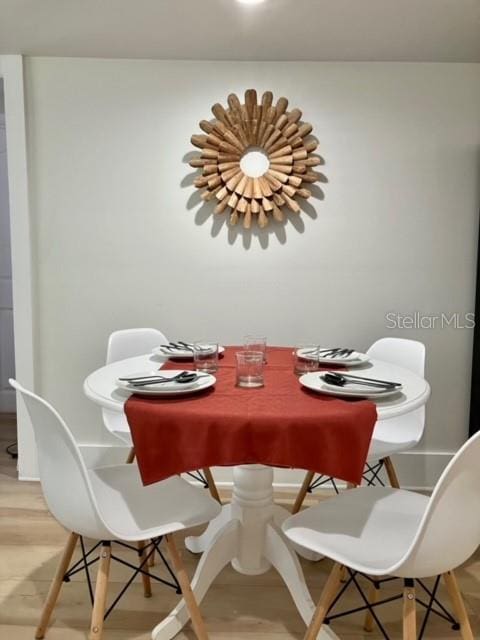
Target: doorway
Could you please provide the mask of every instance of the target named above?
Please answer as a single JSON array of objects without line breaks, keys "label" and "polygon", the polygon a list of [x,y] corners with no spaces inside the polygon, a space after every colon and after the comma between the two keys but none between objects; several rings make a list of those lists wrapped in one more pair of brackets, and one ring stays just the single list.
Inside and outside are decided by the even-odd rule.
[{"label": "doorway", "polygon": [[0,437],[5,449],[12,454],[16,454],[16,449],[14,445],[16,441],[15,416],[16,405],[14,393],[7,380],[15,375],[14,337],[13,326],[12,272],[11,253],[9,201],[6,134],[4,93],[3,86],[3,81],[0,77],[0,430]]}]

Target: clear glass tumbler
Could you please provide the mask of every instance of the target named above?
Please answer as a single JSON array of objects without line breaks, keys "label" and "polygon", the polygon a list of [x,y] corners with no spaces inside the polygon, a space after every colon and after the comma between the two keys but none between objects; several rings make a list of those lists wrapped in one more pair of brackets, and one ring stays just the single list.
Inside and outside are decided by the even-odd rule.
[{"label": "clear glass tumbler", "polygon": [[266,352],[267,338],[263,336],[251,335],[247,335],[244,339],[244,351],[259,351],[263,353],[264,362],[266,362]]},{"label": "clear glass tumbler", "polygon": [[319,358],[319,345],[311,344],[301,344],[296,346],[293,352],[294,368],[294,373],[297,375],[303,375],[303,374],[318,370],[319,366],[318,360]]},{"label": "clear glass tumbler", "polygon": [[218,369],[218,343],[213,341],[206,340],[204,341],[198,341],[193,343],[193,350],[195,369],[198,371],[202,371],[208,373],[215,373]]},{"label": "clear glass tumbler", "polygon": [[236,353],[236,378],[237,386],[241,387],[250,388],[262,387],[264,384],[264,377],[263,373],[264,365],[264,353],[260,351],[244,351]]}]

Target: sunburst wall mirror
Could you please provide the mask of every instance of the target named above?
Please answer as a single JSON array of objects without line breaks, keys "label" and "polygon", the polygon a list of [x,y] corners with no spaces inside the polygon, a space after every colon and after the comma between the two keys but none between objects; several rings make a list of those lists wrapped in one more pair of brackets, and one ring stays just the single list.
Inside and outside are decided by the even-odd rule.
[{"label": "sunburst wall mirror", "polygon": [[201,170],[202,174],[194,180],[195,186],[202,190],[201,198],[206,201],[215,199],[217,203],[214,210],[216,214],[228,213],[230,224],[242,223],[244,228],[250,228],[254,219],[262,229],[273,219],[281,222],[284,218],[286,209],[298,214],[301,210],[298,200],[310,198],[312,194],[307,186],[325,177],[312,169],[323,162],[315,153],[319,142],[312,135],[312,125],[302,122],[302,112],[297,107],[288,112],[288,100],[281,96],[274,106],[272,91],[265,92],[259,103],[255,89],[245,91],[245,101],[243,105],[236,94],[228,95],[228,109],[217,103],[211,108],[215,119],[211,121],[203,120],[198,124],[205,134],[191,136],[191,143],[201,150],[201,154],[190,161],[190,165]]}]

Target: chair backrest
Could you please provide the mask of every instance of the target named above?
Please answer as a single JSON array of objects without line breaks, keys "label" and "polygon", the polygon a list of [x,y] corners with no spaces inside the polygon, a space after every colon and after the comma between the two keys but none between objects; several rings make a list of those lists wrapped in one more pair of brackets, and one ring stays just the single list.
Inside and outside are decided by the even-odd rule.
[{"label": "chair backrest", "polygon": [[480,432],[468,440],[457,453],[445,470],[436,486],[414,541],[402,562],[399,575],[412,578],[433,576],[452,570],[467,560],[474,552],[480,544]]},{"label": "chair backrest", "polygon": [[135,328],[133,329],[119,330],[112,333],[108,341],[106,363],[109,364],[116,361],[149,353],[161,344],[169,343],[167,339],[159,330],[151,328]]},{"label": "chair backrest", "polygon": [[392,363],[407,369],[424,378],[425,366],[425,346],[422,342],[401,338],[388,337],[377,340],[368,350],[367,353],[371,358],[381,360]]},{"label": "chair backrest", "polygon": [[10,379],[8,383],[22,395],[32,423],[37,447],[40,478],[45,499],[49,509],[56,519],[66,528],[79,534],[97,539],[109,539],[111,535],[100,518],[90,483],[87,470],[76,443],[69,429],[59,414],[48,402],[22,387],[16,380]]},{"label": "chair backrest", "polygon": [[[424,344],[418,341],[407,339],[390,337],[380,339],[371,345],[366,353],[372,358],[391,363],[409,370],[423,378],[425,374],[425,364],[426,350]],[[392,439],[399,442],[408,442],[412,447],[422,439],[425,427],[425,407],[423,406],[414,411],[394,419],[379,422],[375,429],[374,437]]]},{"label": "chair backrest", "polygon": [[[133,357],[149,353],[157,346],[168,343],[167,338],[159,330],[151,328],[133,328],[113,332],[109,337],[107,348],[106,364]],[[109,431],[126,443],[131,445],[131,438],[128,423],[124,414],[116,412],[106,409],[102,409],[103,422]]]}]

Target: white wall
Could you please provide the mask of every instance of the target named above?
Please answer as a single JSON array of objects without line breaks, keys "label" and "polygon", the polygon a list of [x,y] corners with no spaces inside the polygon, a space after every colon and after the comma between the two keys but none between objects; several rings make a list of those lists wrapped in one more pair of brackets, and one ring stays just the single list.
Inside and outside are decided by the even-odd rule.
[{"label": "white wall", "polygon": [[[83,378],[103,362],[107,335],[118,327],[156,326],[172,337],[217,336],[223,343],[236,343],[249,331],[265,331],[270,343],[288,344],[304,339],[365,348],[378,337],[388,334],[424,340],[428,349],[428,376],[434,392],[428,408],[428,430],[421,449],[433,455],[415,457],[416,483],[430,483],[448,457],[434,454],[453,452],[465,438],[467,429],[472,331],[454,329],[387,331],[385,315],[388,311],[433,313],[473,311],[479,199],[480,64],[223,63],[33,58],[26,63],[27,122],[36,287],[36,374],[40,391],[55,403],[83,440],[97,440],[102,432],[98,412],[82,395]],[[301,215],[252,235],[226,225],[222,216],[214,219],[192,186],[192,171],[183,159],[192,149],[189,140],[200,119],[209,117],[211,104],[250,87],[289,97],[292,107],[299,106],[319,137],[329,183],[321,186],[326,198],[312,201]]]}]

